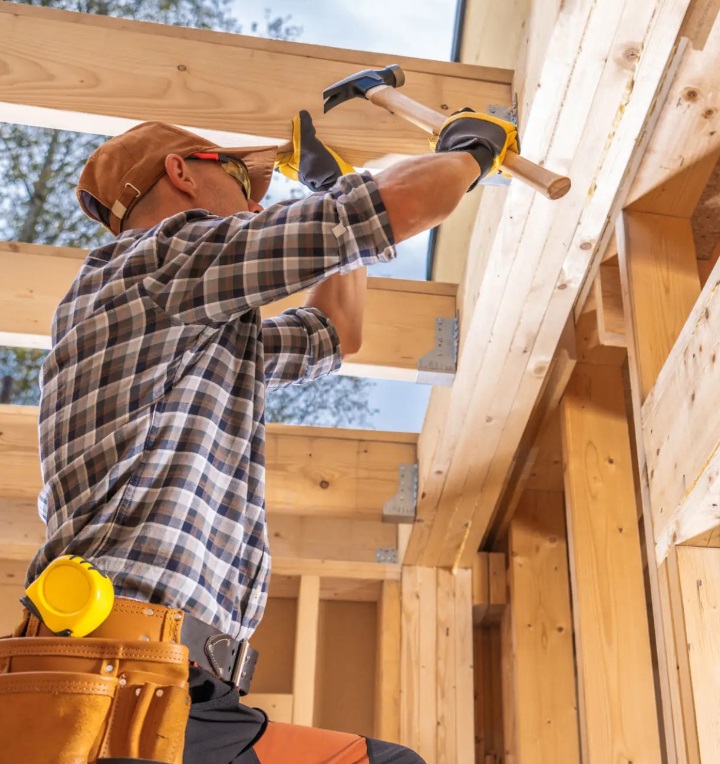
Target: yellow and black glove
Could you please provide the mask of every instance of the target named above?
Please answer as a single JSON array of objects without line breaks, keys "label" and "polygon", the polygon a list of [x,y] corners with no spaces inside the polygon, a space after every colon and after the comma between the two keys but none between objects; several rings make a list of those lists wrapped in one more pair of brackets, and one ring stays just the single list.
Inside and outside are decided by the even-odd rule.
[{"label": "yellow and black glove", "polygon": [[430,146],[436,152],[466,151],[472,155],[480,167],[479,180],[492,173],[500,172],[501,165],[507,151],[519,151],[517,139],[517,129],[513,123],[493,116],[475,112],[467,107],[453,114],[446,120],[437,136],[433,135],[430,139]]},{"label": "yellow and black glove", "polygon": [[275,163],[275,169],[287,177],[300,182],[314,192],[327,190],[333,186],[341,176],[355,171],[354,168],[321,142],[317,136],[310,114],[303,109],[292,121],[292,136],[293,152],[278,154]]}]

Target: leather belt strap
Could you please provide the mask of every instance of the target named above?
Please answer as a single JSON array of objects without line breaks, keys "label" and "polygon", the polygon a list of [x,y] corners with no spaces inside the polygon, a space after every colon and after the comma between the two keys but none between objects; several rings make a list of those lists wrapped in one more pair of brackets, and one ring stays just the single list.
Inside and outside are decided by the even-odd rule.
[{"label": "leather belt strap", "polygon": [[[167,642],[173,644],[184,644],[188,649],[190,661],[221,679],[237,687],[241,695],[248,694],[259,652],[252,648],[247,640],[237,640],[179,609],[145,603],[124,598],[116,598],[110,615],[88,638],[112,639],[117,640]],[[26,636],[52,636],[52,632],[33,615],[29,614]]]}]

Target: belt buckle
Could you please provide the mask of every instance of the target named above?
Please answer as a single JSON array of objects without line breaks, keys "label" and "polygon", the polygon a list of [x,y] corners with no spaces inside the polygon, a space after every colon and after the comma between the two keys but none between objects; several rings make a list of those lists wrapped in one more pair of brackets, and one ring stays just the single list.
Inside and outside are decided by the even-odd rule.
[{"label": "belt buckle", "polygon": [[234,686],[237,687],[241,696],[247,695],[250,689],[258,657],[258,651],[252,648],[248,640],[243,640],[239,642],[239,648],[231,674],[231,680]]}]

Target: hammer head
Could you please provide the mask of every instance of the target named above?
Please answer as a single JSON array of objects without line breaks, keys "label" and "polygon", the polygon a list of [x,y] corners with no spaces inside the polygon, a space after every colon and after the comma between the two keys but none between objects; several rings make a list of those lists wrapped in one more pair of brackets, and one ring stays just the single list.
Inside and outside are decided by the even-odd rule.
[{"label": "hammer head", "polygon": [[405,81],[404,73],[399,65],[391,65],[379,70],[365,70],[350,76],[324,90],[323,95],[325,113],[339,104],[356,97],[365,98],[368,91],[380,85],[385,85],[396,88],[401,87]]}]

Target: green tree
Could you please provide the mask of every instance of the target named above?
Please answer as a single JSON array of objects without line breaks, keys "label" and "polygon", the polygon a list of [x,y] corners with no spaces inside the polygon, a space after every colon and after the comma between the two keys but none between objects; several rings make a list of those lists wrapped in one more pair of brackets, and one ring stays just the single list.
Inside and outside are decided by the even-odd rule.
[{"label": "green tree", "polygon": [[[106,137],[3,123],[0,127],[0,177],[3,191],[0,197],[0,238],[33,243],[92,248],[108,242],[112,237],[104,228],[85,217],[75,200],[75,184],[87,157]],[[345,377],[331,377],[307,386],[294,386],[268,395],[268,420],[300,424],[351,426],[368,426],[372,411],[367,402],[367,394],[373,382]],[[231,0],[33,0],[26,4],[231,32],[244,31],[231,14]],[[39,399],[39,371],[46,353],[42,351],[0,347],[0,399],[3,403],[36,404]],[[285,40],[296,40],[303,30],[288,16],[277,16],[266,8],[263,20],[254,23],[249,31],[254,34]],[[305,195],[303,187],[280,184],[287,198]],[[277,190],[270,198],[277,200]]]}]

